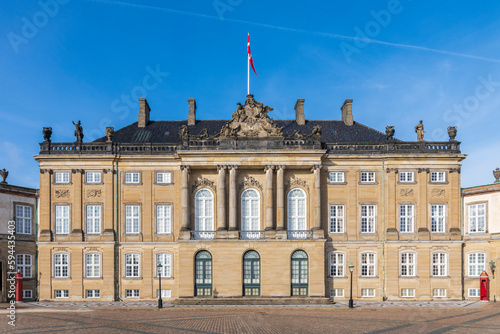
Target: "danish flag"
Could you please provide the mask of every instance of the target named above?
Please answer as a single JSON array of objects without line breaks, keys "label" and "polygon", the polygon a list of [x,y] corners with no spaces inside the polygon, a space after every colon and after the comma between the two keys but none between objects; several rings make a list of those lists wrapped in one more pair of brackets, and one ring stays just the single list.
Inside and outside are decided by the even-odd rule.
[{"label": "danish flag", "polygon": [[250,49],[250,35],[248,32],[248,37],[247,52],[248,60],[253,70],[256,75],[257,77],[257,75],[256,71],[254,67],[253,60]]}]

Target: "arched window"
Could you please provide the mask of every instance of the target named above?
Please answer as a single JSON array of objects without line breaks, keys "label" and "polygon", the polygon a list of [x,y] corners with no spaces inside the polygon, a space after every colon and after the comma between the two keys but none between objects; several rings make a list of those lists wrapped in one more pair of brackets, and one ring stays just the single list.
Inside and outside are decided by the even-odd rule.
[{"label": "arched window", "polygon": [[291,296],[308,296],[308,257],[306,252],[302,250],[297,250],[292,254],[291,263]]},{"label": "arched window", "polygon": [[304,191],[299,188],[295,188],[290,191],[288,195],[288,237],[290,239],[304,239],[307,237],[306,228],[306,195]]},{"label": "arched window", "polygon": [[[197,234],[195,237],[197,239],[212,239],[214,235],[214,214],[213,193],[209,190],[205,188],[198,191],[195,196],[195,230]],[[200,232],[206,232],[204,233],[198,233]]]},{"label": "arched window", "polygon": [[195,257],[195,296],[212,296],[212,258],[211,254],[207,251],[204,250],[197,253]]},{"label": "arched window", "polygon": [[247,189],[242,193],[241,198],[241,221],[242,239],[256,239],[260,238],[260,196],[258,192],[254,189]]},{"label": "arched window", "polygon": [[243,259],[243,296],[260,296],[260,258],[259,254],[255,251],[251,250],[246,252]]}]

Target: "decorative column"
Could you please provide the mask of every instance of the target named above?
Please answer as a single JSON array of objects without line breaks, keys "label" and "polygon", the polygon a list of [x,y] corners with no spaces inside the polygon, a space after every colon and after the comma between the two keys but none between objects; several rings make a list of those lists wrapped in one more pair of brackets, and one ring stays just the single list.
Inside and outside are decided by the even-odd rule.
[{"label": "decorative column", "polygon": [[82,192],[84,169],[72,169],[72,174],[73,192],[73,196],[72,217],[70,225],[71,241],[83,241],[83,221],[82,217],[83,209]]},{"label": "decorative column", "polygon": [[217,218],[218,216],[217,223],[217,230],[219,231],[223,230],[227,230],[226,221],[226,203],[225,199],[226,193],[225,191],[226,173],[227,166],[219,165],[217,166],[219,175],[218,179],[217,198],[218,207]]},{"label": "decorative column", "polygon": [[182,224],[181,231],[187,231],[190,229],[189,198],[189,171],[190,167],[186,165],[181,165],[180,168],[182,172],[182,182],[181,205],[181,214]]},{"label": "decorative column", "polygon": [[229,230],[233,231],[237,231],[237,214],[236,205],[237,201],[236,196],[236,172],[237,166],[228,166],[229,170],[229,175],[230,179],[229,186]]},{"label": "decorative column", "polygon": [[314,199],[313,214],[313,230],[321,230],[321,190],[320,179],[321,165],[314,165],[311,170],[314,174],[314,196],[313,201]]},{"label": "decorative column", "polygon": [[51,189],[52,185],[52,179],[53,171],[49,169],[40,169],[40,197],[39,201],[40,205],[40,235],[38,239],[39,241],[48,242],[53,240],[53,235],[55,232],[55,227],[52,221],[52,201],[51,197],[52,191]]},{"label": "decorative column", "polygon": [[265,230],[268,231],[273,229],[273,171],[275,167],[271,165],[265,167],[266,177],[266,183],[265,188],[266,186],[265,199],[265,214],[266,212],[265,221]]},{"label": "decorative column", "polygon": [[277,166],[277,190],[276,215],[277,219],[276,224],[276,230],[280,231],[284,230],[284,172],[285,166]]}]

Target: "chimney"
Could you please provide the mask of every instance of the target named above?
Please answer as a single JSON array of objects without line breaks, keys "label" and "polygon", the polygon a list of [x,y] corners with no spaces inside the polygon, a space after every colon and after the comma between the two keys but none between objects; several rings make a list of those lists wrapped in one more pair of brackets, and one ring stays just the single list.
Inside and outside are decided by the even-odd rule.
[{"label": "chimney", "polygon": [[142,127],[140,128],[146,127],[150,119],[150,112],[151,110],[146,99],[147,98],[141,97],[139,99],[140,107],[138,119],[138,127]]},{"label": "chimney", "polygon": [[188,126],[193,125],[195,125],[196,121],[196,102],[194,98],[188,98],[189,107],[188,120]]},{"label": "chimney", "polygon": [[305,125],[305,121],[304,106],[305,99],[297,99],[296,106],[295,104],[294,110],[295,108],[295,113],[296,123],[299,125]]},{"label": "chimney", "polygon": [[342,114],[342,121],[348,126],[352,126],[353,124],[352,105],[353,99],[346,99],[341,108]]}]

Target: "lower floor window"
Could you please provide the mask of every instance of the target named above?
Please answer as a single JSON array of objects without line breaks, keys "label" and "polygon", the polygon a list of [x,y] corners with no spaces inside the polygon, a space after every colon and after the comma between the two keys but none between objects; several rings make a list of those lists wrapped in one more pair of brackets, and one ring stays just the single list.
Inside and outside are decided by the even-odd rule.
[{"label": "lower floor window", "polygon": [[[161,292],[161,298],[171,298],[171,290],[169,289],[162,289]],[[157,289],[157,295],[156,293],[157,298],[159,297],[159,293],[160,291],[161,290]]]},{"label": "lower floor window", "polygon": [[96,289],[92,290],[86,290],[86,298],[100,298],[100,290],[95,290]]},{"label": "lower floor window", "polygon": [[32,299],[32,290],[23,290],[23,299]]},{"label": "lower floor window", "polygon": [[476,288],[469,288],[468,291],[468,297],[480,297],[480,289]]},{"label": "lower floor window", "polygon": [[54,290],[54,297],[57,298],[68,298],[69,296],[69,290]]},{"label": "lower floor window", "polygon": [[336,288],[338,289],[331,289],[330,292],[330,297],[344,297],[344,289],[340,289]]},{"label": "lower floor window", "polygon": [[411,289],[406,288],[402,289],[401,290],[401,297],[415,297],[415,289]]},{"label": "lower floor window", "polygon": [[446,297],[446,289],[442,288],[434,288],[433,291],[433,297]]},{"label": "lower floor window", "polygon": [[125,297],[130,298],[136,298],[140,297],[140,293],[139,289],[126,289],[125,292]]},{"label": "lower floor window", "polygon": [[362,295],[362,297],[375,297],[375,289],[361,289]]}]

